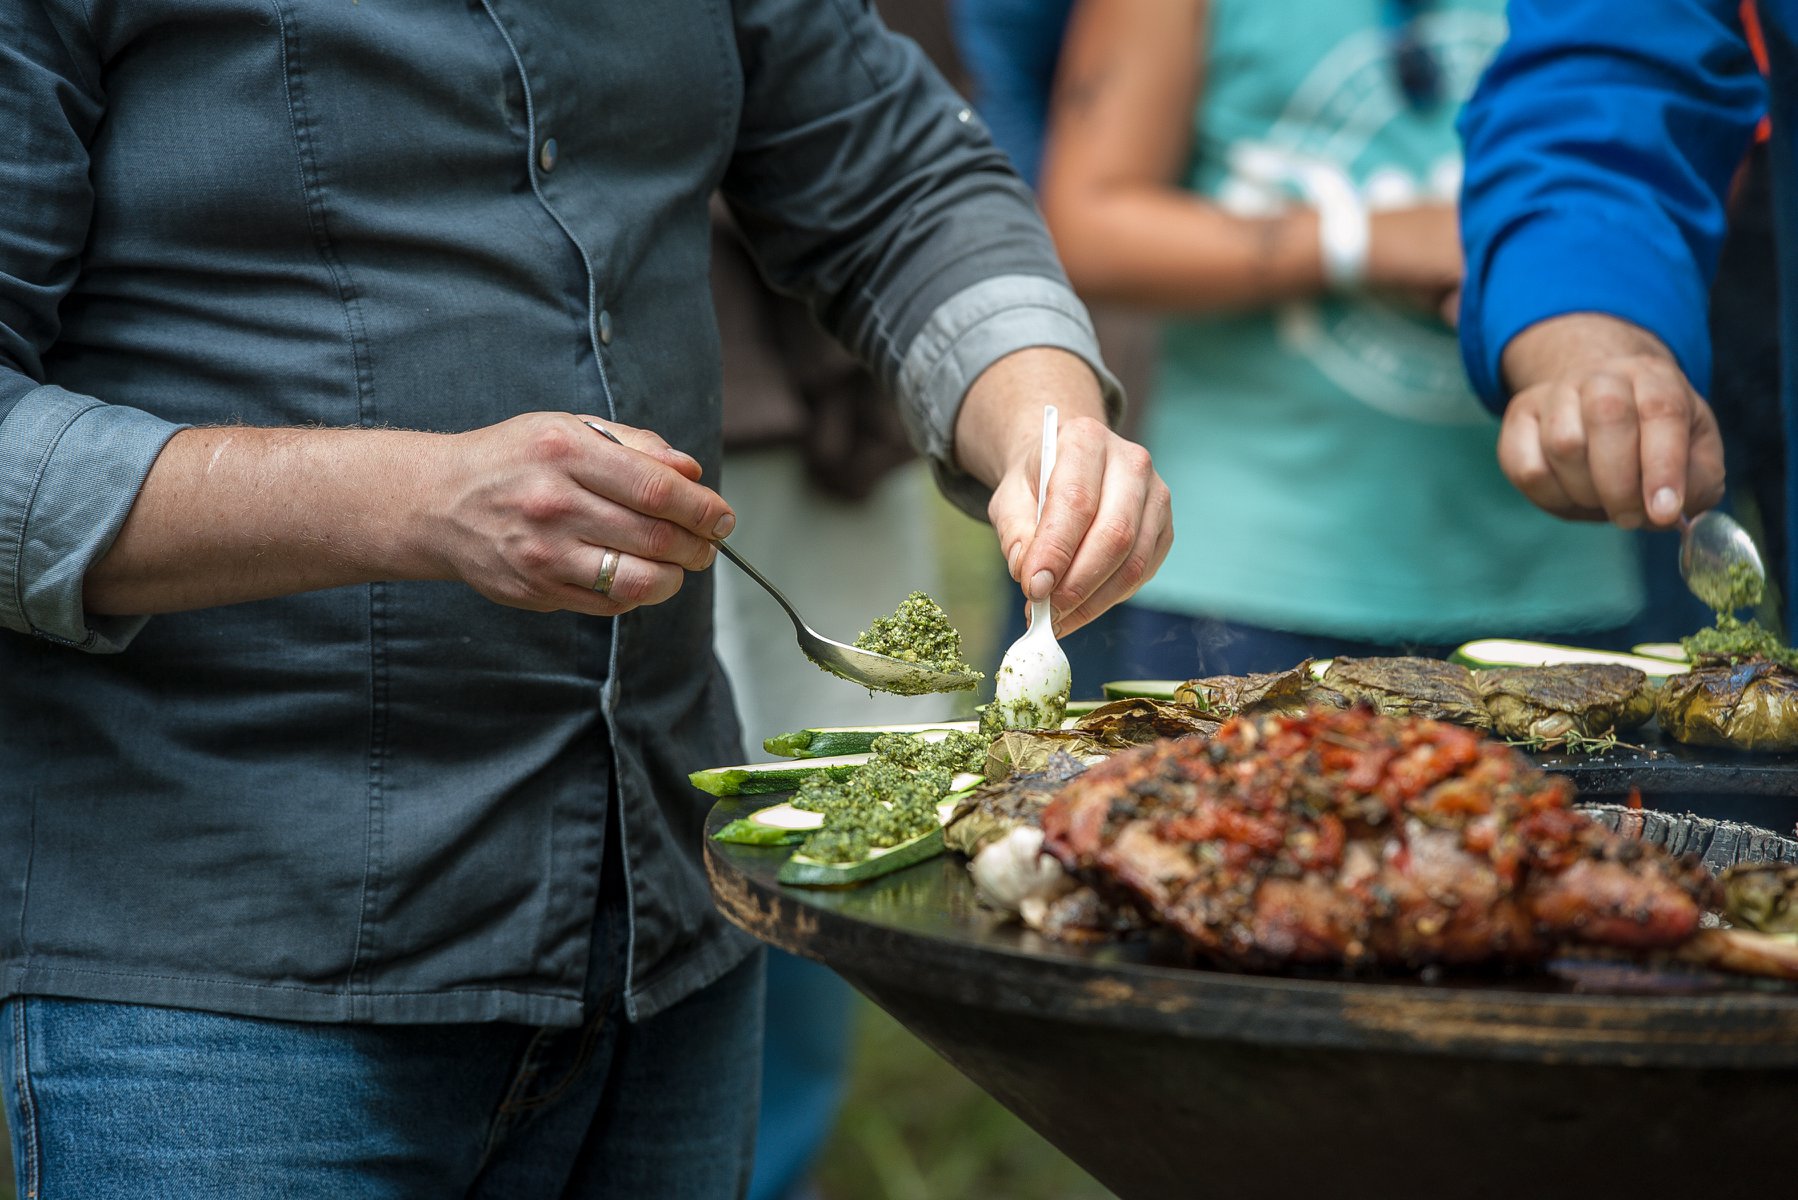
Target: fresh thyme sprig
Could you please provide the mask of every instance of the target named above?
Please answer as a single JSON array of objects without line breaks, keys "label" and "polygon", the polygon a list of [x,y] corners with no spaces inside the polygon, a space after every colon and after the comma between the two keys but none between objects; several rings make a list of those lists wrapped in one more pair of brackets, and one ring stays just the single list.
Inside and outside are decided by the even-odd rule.
[{"label": "fresh thyme sprig", "polygon": [[1554,736],[1532,735],[1521,738],[1505,739],[1507,745],[1540,752],[1555,751],[1577,754],[1596,755],[1619,749],[1625,749],[1648,753],[1652,753],[1643,746],[1622,741],[1614,731],[1601,736],[1590,736],[1571,731],[1563,735]]}]

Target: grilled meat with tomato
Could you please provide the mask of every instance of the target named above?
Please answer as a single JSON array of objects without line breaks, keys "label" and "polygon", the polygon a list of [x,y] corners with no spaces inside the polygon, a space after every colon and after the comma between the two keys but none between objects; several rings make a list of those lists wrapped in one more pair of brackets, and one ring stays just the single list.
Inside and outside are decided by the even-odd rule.
[{"label": "grilled meat with tomato", "polygon": [[1550,743],[1565,742],[1570,737],[1599,737],[1630,732],[1645,723],[1654,714],[1654,695],[1645,672],[1620,664],[1567,664],[1550,667],[1524,667],[1483,670],[1474,674],[1477,688],[1491,717],[1497,736]]},{"label": "grilled meat with tomato", "polygon": [[1359,705],[1351,710],[1232,719],[1212,738],[1169,741],[1118,754],[1070,781],[1042,814],[1046,849],[1074,874],[1115,898],[1129,900],[1212,960],[1248,967],[1382,964],[1400,966],[1540,961],[1562,942],[1582,942],[1637,949],[1679,946],[1693,935],[1715,885],[1702,869],[1614,835],[1570,808],[1571,786],[1538,770],[1520,753],[1462,727],[1424,719],[1385,716]]},{"label": "grilled meat with tomato", "polygon": [[1364,701],[1380,712],[1398,715],[1411,715],[1452,722],[1483,730],[1491,727],[1491,719],[1470,670],[1456,663],[1424,657],[1373,657],[1356,659],[1339,657],[1332,661],[1323,678],[1324,685],[1352,701]]}]

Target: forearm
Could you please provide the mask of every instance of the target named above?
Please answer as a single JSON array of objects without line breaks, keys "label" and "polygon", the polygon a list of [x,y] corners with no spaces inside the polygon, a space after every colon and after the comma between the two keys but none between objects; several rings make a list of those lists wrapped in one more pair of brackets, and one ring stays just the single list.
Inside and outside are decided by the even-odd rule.
[{"label": "forearm", "polygon": [[1505,389],[1513,394],[1538,385],[1565,379],[1603,364],[1623,359],[1644,358],[1673,362],[1673,354],[1661,340],[1643,328],[1619,318],[1600,313],[1575,313],[1544,320],[1525,329],[1510,341],[1501,355]]},{"label": "forearm", "polygon": [[709,568],[736,518],[722,498],[700,483],[701,465],[653,432],[613,423],[614,442],[588,426],[593,419],[563,412],[536,412],[456,435],[384,430],[205,428],[177,433],[162,449],[111,547],[86,570],[84,602],[89,613],[142,615],[231,603],[373,580],[458,579],[495,602],[538,611],[570,610],[604,616],[664,601],[678,591],[687,573]]},{"label": "forearm", "polygon": [[1268,217],[1237,217],[1203,200],[1166,188],[1132,188],[1044,197],[1045,214],[1072,282],[1087,297],[1175,311],[1252,311],[1320,293],[1326,287],[1316,212],[1303,208]]},{"label": "forearm", "polygon": [[[959,467],[993,488],[987,510],[1010,574],[1033,600],[1050,600],[1057,628],[1066,633],[1131,595],[1162,561],[1172,540],[1171,508],[1165,483],[1157,476],[1146,450],[1123,439],[1107,426],[1103,387],[1094,369],[1078,356],[1058,349],[1030,348],[1007,355],[982,372],[966,396],[954,427]],[[1055,462],[1047,493],[1039,499],[1039,459],[1044,407],[1052,403],[1059,409]]]},{"label": "forearm", "polygon": [[1106,423],[1106,411],[1100,382],[1091,367],[1078,356],[1060,349],[1037,347],[1017,351],[996,361],[974,381],[958,413],[954,429],[955,464],[988,487],[995,486],[1009,468],[1033,455],[1040,441],[1042,408],[1049,403],[1057,405],[1062,426],[1082,417]]},{"label": "forearm", "polygon": [[398,431],[213,427],[176,433],[156,460],[113,546],[87,573],[84,594],[87,609],[98,614],[150,614],[226,604],[380,579],[435,577],[447,573],[422,552],[418,535],[423,525],[420,501],[433,451],[446,435]]}]

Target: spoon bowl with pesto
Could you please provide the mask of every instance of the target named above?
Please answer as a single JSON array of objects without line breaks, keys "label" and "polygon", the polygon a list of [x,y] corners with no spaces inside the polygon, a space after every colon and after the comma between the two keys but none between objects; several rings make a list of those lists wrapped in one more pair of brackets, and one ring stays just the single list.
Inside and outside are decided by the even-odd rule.
[{"label": "spoon bowl with pesto", "polygon": [[1680,572],[1693,594],[1713,610],[1727,612],[1757,605],[1762,597],[1765,581],[1765,569],[1753,540],[1737,522],[1722,512],[1710,510],[1682,523],[1679,563]]},{"label": "spoon bowl with pesto", "polygon": [[905,695],[916,695],[974,689],[983,676],[959,660],[959,637],[932,600],[915,592],[892,618],[882,618],[853,645],[828,638],[807,625],[783,594],[725,542],[719,541],[716,548],[772,596],[794,624],[800,649],[819,667],[839,677],[875,690]]},{"label": "spoon bowl with pesto", "polygon": [[[846,644],[821,635],[807,624],[781,592],[726,542],[716,541],[716,549],[773,597],[794,624],[801,650],[819,667],[840,677],[872,689],[905,695],[915,695],[973,689],[984,676],[959,660],[959,636],[932,600],[915,592],[893,618],[884,619],[904,626],[904,630],[893,635],[904,646],[903,657],[881,652],[889,647],[869,637],[880,637],[881,623],[858,639],[858,645]],[[614,433],[593,421],[582,422],[615,444],[624,444]],[[919,652],[920,638],[927,644],[922,648],[929,653],[949,646],[949,652],[931,659]],[[934,611],[934,616],[912,602],[920,598]]]}]

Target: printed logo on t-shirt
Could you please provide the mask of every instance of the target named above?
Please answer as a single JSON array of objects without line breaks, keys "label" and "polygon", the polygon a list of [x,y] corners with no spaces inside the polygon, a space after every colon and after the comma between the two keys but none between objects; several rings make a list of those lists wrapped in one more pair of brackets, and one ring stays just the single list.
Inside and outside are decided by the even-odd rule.
[{"label": "printed logo on t-shirt", "polygon": [[[1214,193],[1218,204],[1241,215],[1266,215],[1294,202],[1313,200],[1325,175],[1351,186],[1371,213],[1457,199],[1463,170],[1458,151],[1439,155],[1417,172],[1391,163],[1409,138],[1403,124],[1416,119],[1393,82],[1387,31],[1375,29],[1344,38],[1308,74],[1264,137],[1231,146],[1226,175]],[[1481,424],[1491,420],[1466,383],[1455,335],[1434,316],[1396,298],[1360,291],[1284,305],[1274,321],[1281,343],[1362,404],[1392,416],[1432,424]],[[1501,16],[1439,12],[1421,20],[1418,35],[1435,53],[1448,96],[1466,95],[1506,33]]]}]

